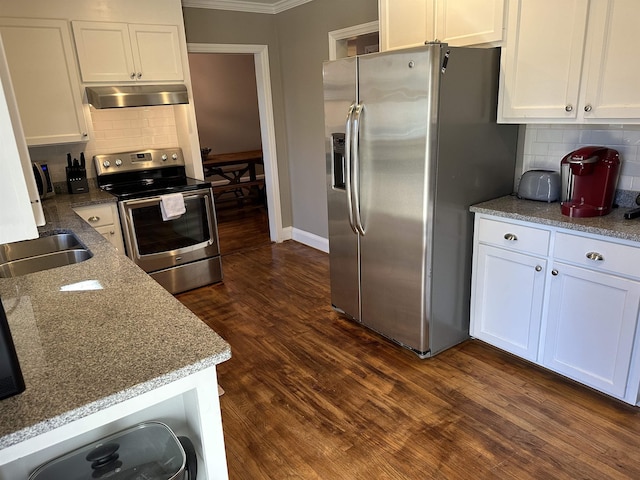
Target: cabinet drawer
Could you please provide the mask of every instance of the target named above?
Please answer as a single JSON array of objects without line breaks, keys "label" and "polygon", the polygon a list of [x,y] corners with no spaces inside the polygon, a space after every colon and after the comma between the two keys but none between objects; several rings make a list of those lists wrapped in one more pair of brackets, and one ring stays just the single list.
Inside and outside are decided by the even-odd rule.
[{"label": "cabinet drawer", "polygon": [[620,244],[607,241],[562,233],[557,233],[555,241],[554,254],[555,259],[572,263],[583,266],[636,278],[640,277],[640,248]]},{"label": "cabinet drawer", "polygon": [[546,256],[548,252],[550,232],[546,230],[521,225],[481,218],[478,223],[478,230],[477,235],[479,242],[511,249],[518,251],[536,254]]},{"label": "cabinet drawer", "polygon": [[91,205],[83,207],[78,207],[74,208],[74,211],[93,227],[115,224],[114,209],[112,204],[101,204],[99,205]]}]

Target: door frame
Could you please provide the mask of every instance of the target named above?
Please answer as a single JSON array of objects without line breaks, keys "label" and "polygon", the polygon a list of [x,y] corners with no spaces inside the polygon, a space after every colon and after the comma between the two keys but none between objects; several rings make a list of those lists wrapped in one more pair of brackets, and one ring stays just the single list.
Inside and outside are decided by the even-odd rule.
[{"label": "door frame", "polygon": [[276,147],[275,128],[271,90],[268,49],[268,45],[216,44],[187,43],[187,53],[194,53],[254,54],[256,80],[264,169],[270,237],[271,241],[280,243],[286,239],[283,231],[281,209],[279,182]]},{"label": "door frame", "polygon": [[346,40],[352,37],[372,33],[379,32],[379,20],[370,22],[345,28],[328,32],[329,50],[329,60],[337,60],[338,43],[341,41]]}]

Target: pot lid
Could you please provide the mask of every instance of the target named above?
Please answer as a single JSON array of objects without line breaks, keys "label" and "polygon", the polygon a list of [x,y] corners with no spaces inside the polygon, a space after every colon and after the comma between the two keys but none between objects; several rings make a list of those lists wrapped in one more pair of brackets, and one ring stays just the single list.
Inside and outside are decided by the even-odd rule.
[{"label": "pot lid", "polygon": [[175,435],[165,424],[158,422],[146,422],[92,443],[51,461],[37,468],[30,476],[28,480],[84,480],[93,479],[116,480],[167,480],[182,479],[185,468],[186,458],[183,448]]}]

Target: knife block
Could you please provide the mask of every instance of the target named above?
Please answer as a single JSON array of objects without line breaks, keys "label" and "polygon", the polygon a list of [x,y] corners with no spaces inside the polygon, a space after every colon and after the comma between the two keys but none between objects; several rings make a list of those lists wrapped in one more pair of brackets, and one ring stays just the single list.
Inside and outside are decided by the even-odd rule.
[{"label": "knife block", "polygon": [[71,194],[87,193],[89,190],[87,176],[86,172],[86,168],[78,167],[66,167],[66,173],[68,192]]}]

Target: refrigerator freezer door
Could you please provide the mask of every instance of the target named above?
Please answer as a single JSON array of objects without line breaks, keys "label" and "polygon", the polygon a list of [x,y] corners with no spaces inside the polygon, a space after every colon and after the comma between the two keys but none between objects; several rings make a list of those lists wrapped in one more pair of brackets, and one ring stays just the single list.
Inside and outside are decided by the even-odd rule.
[{"label": "refrigerator freezer door", "polygon": [[359,265],[359,236],[354,232],[349,218],[351,205],[348,189],[349,174],[347,162],[346,127],[348,115],[355,105],[357,97],[356,58],[350,58],[324,64],[325,126],[326,158],[330,263],[331,301],[334,307],[360,322]]},{"label": "refrigerator freezer door", "polygon": [[426,309],[427,263],[430,252],[428,211],[432,203],[434,179],[431,150],[435,148],[430,140],[434,130],[438,96],[434,92],[438,85],[441,49],[439,45],[426,48],[359,57],[359,101],[363,106],[360,125],[360,194],[361,214],[364,234],[361,238],[361,275],[362,323],[390,338],[420,353],[429,351],[429,332]]}]

